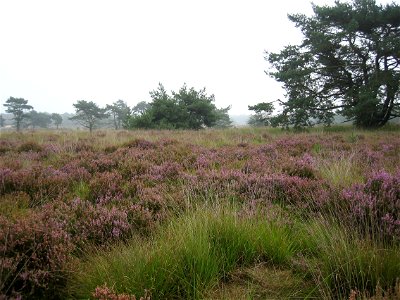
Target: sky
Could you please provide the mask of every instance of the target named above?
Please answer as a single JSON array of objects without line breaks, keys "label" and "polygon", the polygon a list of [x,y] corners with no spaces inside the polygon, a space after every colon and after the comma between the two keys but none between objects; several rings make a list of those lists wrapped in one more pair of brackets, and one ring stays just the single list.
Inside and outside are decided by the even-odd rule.
[{"label": "sky", "polygon": [[[142,0],[71,0],[67,1],[55,0],[0,0],[0,99],[2,105],[11,96],[27,99],[36,111],[55,113],[74,112],[73,104],[80,100],[95,101],[101,108],[122,98],[131,107],[141,101],[150,101],[149,92],[162,83],[168,91],[177,91],[184,83],[198,90],[205,87],[207,94],[215,94],[215,105],[219,108],[231,105],[230,114],[249,114],[248,105],[284,98],[284,93],[280,85],[264,73],[269,67],[264,58],[265,51],[277,52],[288,44],[298,44],[301,40],[301,34],[287,18],[288,13],[312,14],[311,0],[280,0],[276,1],[258,0]],[[313,0],[316,5],[334,5],[334,0]],[[1,104],[0,110],[4,112],[4,108]]]}]

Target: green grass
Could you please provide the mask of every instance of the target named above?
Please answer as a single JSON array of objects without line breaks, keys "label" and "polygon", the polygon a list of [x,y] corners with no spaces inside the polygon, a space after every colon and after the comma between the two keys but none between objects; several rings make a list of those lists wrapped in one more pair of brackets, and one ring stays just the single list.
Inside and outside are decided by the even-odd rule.
[{"label": "green grass", "polygon": [[[387,290],[394,286],[400,274],[400,250],[398,246],[380,244],[370,240],[361,239],[340,224],[324,219],[299,220],[288,223],[279,216],[269,220],[260,212],[254,216],[246,217],[240,213],[240,208],[233,205],[207,204],[180,215],[161,226],[154,236],[147,239],[137,237],[126,245],[120,245],[107,252],[103,250],[88,254],[86,259],[82,261],[70,283],[69,291],[74,298],[89,298],[96,287],[106,285],[113,288],[117,294],[144,295],[146,290],[150,292],[152,299],[201,299],[208,298],[225,299],[225,297],[260,299],[273,295],[290,296],[303,298],[318,297],[322,299],[340,298],[347,299],[351,290],[369,291],[373,293],[377,286]],[[242,274],[246,280],[238,280],[236,274]],[[286,276],[282,282],[275,279],[282,276]],[[275,269],[275,275],[265,273]],[[260,262],[264,267],[258,268]]]},{"label": "green grass", "polygon": [[245,218],[238,215],[235,208],[223,206],[216,206],[201,209],[173,220],[166,224],[151,240],[135,239],[128,245],[117,247],[110,252],[88,255],[88,260],[81,265],[81,271],[77,273],[71,285],[71,291],[74,296],[80,298],[88,298],[97,286],[105,284],[113,287],[117,293],[133,294],[139,296],[144,294],[144,290],[150,290],[153,299],[177,298],[184,299],[200,299],[221,280],[226,279],[230,272],[240,267],[249,265],[259,260],[282,265],[287,264],[293,256],[295,249],[292,244],[288,227],[265,221],[260,217]]},{"label": "green grass", "polygon": [[388,290],[395,285],[400,275],[400,249],[398,245],[391,245],[379,243],[373,240],[362,239],[336,222],[330,222],[322,219],[320,220],[314,220],[304,225],[302,233],[298,235],[298,240],[302,245],[303,250],[308,249],[309,254],[305,259],[308,271],[313,278],[322,296],[327,299],[336,298],[344,299],[349,297],[349,291],[353,290],[366,291],[374,291],[378,285],[382,288]]}]

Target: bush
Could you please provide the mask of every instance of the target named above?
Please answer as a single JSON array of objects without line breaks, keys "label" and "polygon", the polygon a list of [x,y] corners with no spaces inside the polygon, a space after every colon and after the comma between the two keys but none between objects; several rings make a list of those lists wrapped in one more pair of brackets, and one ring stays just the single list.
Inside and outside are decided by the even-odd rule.
[{"label": "bush", "polygon": [[371,236],[375,239],[380,240],[400,242],[400,171],[392,175],[386,172],[382,171],[374,173],[370,176],[365,184],[358,184],[354,185],[350,188],[343,191],[343,199],[348,202],[348,211],[347,220],[360,233]]},{"label": "bush", "polygon": [[36,142],[32,141],[28,141],[28,142],[23,143],[18,147],[18,151],[21,152],[31,152],[29,151],[36,152],[41,152],[43,149],[43,147]]},{"label": "bush", "polygon": [[29,298],[53,298],[59,296],[65,285],[66,278],[65,267],[69,259],[69,254],[73,247],[67,233],[57,224],[51,222],[34,215],[12,222],[0,217],[0,297],[19,297],[21,296]]}]

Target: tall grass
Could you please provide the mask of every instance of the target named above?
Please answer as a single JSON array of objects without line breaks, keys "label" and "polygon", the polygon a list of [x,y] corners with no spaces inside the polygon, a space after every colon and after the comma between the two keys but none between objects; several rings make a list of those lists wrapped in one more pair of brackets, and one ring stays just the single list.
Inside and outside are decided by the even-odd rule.
[{"label": "tall grass", "polygon": [[323,298],[328,299],[337,298],[341,299],[348,298],[351,290],[355,290],[375,293],[377,286],[385,290],[389,290],[394,287],[400,275],[400,246],[384,244],[371,239],[362,239],[354,232],[343,226],[335,220],[320,219],[311,221],[302,225],[303,229],[298,236],[298,242],[302,245],[301,249],[306,250],[312,255],[306,256],[304,263],[307,266],[309,274],[315,279],[316,287]]},{"label": "tall grass", "polygon": [[199,299],[221,280],[227,277],[231,271],[240,266],[248,265],[260,259],[279,264],[284,264],[289,262],[295,251],[291,241],[290,232],[288,227],[266,221],[260,216],[255,218],[241,217],[234,208],[225,206],[217,206],[210,208],[199,209],[192,213],[173,220],[164,227],[150,240],[135,239],[128,245],[118,247],[107,253],[100,253],[88,256],[88,260],[81,266],[81,272],[77,273],[72,283],[71,292],[75,297],[84,298],[90,297],[96,287],[105,284],[114,288],[117,293],[133,294],[139,296],[144,295],[144,290],[149,290],[153,299]]},{"label": "tall grass", "polygon": [[319,170],[321,177],[334,186],[339,188],[348,187],[355,183],[359,183],[363,181],[362,170],[358,163],[354,157],[354,153],[348,155],[342,155],[336,159],[331,161],[324,161],[320,162],[319,166]]}]

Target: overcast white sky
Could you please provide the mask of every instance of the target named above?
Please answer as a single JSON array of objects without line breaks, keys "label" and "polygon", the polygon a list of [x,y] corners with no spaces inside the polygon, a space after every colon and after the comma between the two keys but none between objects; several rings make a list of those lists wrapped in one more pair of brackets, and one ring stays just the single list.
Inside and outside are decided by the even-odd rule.
[{"label": "overcast white sky", "polygon": [[[302,37],[299,32],[287,18],[287,13],[312,13],[310,0],[279,0],[275,1],[259,0],[226,1],[220,0],[111,0],[107,1],[93,0],[34,0],[0,0],[0,100],[2,105],[10,96],[26,98],[36,110],[61,113],[74,111],[72,104],[81,99],[95,102],[102,106],[121,99],[133,106],[140,101],[150,101],[149,91],[156,88],[160,81],[167,90],[177,90],[186,82],[188,86],[198,89],[205,87],[208,94],[215,94],[217,108],[232,105],[231,114],[248,114],[247,106],[263,101],[275,100],[284,94],[278,84],[263,72],[268,68],[264,58],[264,51],[278,51],[285,45],[298,43]],[[334,0],[314,0],[314,4],[334,4]]]}]

